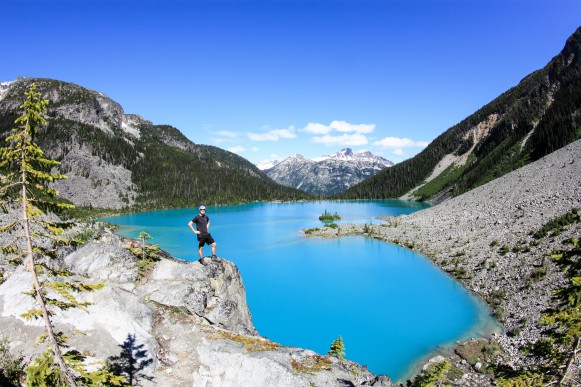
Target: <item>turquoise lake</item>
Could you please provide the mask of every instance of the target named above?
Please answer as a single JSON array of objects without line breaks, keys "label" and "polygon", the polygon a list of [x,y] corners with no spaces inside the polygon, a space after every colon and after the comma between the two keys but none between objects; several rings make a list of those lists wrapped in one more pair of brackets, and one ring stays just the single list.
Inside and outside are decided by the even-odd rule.
[{"label": "turquoise lake", "polygon": [[[407,249],[370,238],[356,236],[333,239],[307,238],[300,234],[300,229],[323,226],[318,218],[325,210],[342,215],[341,223],[383,223],[375,218],[387,215],[408,214],[426,207],[423,203],[394,200],[369,201],[329,201],[286,203],[255,203],[231,206],[208,207],[207,212],[211,222],[210,231],[217,243],[217,255],[235,263],[240,270],[254,324],[260,334],[280,344],[311,349],[325,355],[331,343],[341,335],[345,345],[346,358],[368,366],[376,374],[384,373],[396,380],[405,379],[420,360],[458,340],[485,335],[494,324],[485,305],[423,256]],[[135,239],[142,230],[153,236],[148,242],[159,246],[176,257],[191,261],[198,260],[196,237],[186,225],[198,212],[196,208],[130,214],[102,219],[120,226],[118,233]],[[206,257],[212,253],[207,245],[204,250]]]}]

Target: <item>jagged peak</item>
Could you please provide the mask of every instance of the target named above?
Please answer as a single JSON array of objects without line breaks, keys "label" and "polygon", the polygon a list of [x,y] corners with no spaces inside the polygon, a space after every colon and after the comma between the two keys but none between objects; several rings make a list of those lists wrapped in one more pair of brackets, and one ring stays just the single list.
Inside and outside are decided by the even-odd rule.
[{"label": "jagged peak", "polygon": [[281,163],[283,163],[297,160],[304,161],[308,160],[303,155],[299,154],[295,154],[283,160]]},{"label": "jagged peak", "polygon": [[393,165],[392,162],[380,156],[375,155],[371,152],[366,150],[355,152],[350,148],[344,148],[334,154],[317,157],[311,159],[312,161],[319,162],[329,160],[335,160],[342,161],[340,160],[351,161],[362,160],[366,161],[382,163],[389,166]]}]

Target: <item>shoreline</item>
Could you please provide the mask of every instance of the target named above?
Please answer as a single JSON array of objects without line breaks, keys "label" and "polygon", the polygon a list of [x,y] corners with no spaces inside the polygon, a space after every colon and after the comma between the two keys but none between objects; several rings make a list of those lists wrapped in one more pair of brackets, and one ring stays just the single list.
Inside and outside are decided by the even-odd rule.
[{"label": "shoreline", "polygon": [[[434,359],[444,360],[444,358],[450,360],[458,356],[454,350],[459,344],[466,343],[476,340],[490,340],[506,333],[504,326],[493,317],[491,308],[482,297],[471,289],[466,287],[463,283],[435,263],[433,259],[418,251],[409,249],[419,254],[431,264],[441,270],[444,274],[448,276],[466,291],[475,302],[479,311],[478,316],[480,316],[475,325],[451,342],[441,344],[409,365],[398,379],[392,379],[397,383],[404,383],[420,374],[423,368],[428,364],[432,363]],[[370,225],[352,223],[348,224],[342,224],[338,227],[344,227],[345,229],[338,232],[337,229],[327,228],[324,227],[307,235],[304,230],[300,230],[305,237],[318,238],[338,238],[355,236],[367,238],[377,239],[385,243],[389,243],[404,248],[410,248],[407,246],[394,243],[363,232],[363,229],[357,233],[355,229],[361,228]],[[376,224],[376,226],[384,226],[388,224],[388,220],[380,217],[375,219],[386,223]]]},{"label": "shoreline", "polygon": [[[553,292],[568,283],[564,273],[549,259],[545,259],[548,252],[561,249],[565,240],[578,237],[581,233],[581,226],[577,223],[562,229],[558,234],[537,238],[533,234],[553,220],[581,206],[581,169],[579,163],[581,140],[577,140],[537,161],[454,198],[408,215],[379,217],[389,223],[382,225],[341,224],[337,229],[325,228],[310,232],[307,236],[333,238],[346,235],[359,235],[368,236],[411,249],[425,256],[441,269],[453,277],[467,289],[488,305],[494,316],[502,325],[504,332],[495,337],[502,350],[502,362],[512,368],[535,366],[535,361],[520,351],[522,346],[538,341],[543,335],[538,323],[543,312],[554,306]],[[486,383],[485,376],[479,373],[475,363],[466,365],[461,371],[470,373],[470,378],[482,377],[478,382]],[[487,379],[490,386],[493,380]]]}]

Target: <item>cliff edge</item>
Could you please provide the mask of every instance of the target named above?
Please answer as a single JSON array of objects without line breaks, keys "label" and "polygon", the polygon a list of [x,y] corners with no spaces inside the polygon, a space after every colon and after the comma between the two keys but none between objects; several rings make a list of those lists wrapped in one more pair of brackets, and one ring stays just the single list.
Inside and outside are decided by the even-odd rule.
[{"label": "cliff edge", "polygon": [[[386,376],[377,377],[358,364],[320,355],[308,350],[281,346],[259,335],[253,325],[239,271],[233,263],[223,259],[214,260],[206,265],[178,260],[166,255],[158,261],[152,269],[144,272],[139,269],[138,259],[129,249],[137,243],[105,230],[100,237],[71,252],[61,252],[61,257],[54,263],[67,268],[76,280],[85,283],[104,283],[104,288],[80,297],[81,301],[89,301],[88,313],[79,309],[65,311],[54,316],[54,322],[58,329],[71,336],[70,346],[86,356],[86,364],[97,365],[120,354],[132,339],[134,348],[140,347],[149,364],[134,377],[141,386],[251,386],[367,385],[392,386]],[[44,351],[44,345],[36,345],[36,340],[44,332],[40,322],[24,320],[20,315],[33,307],[34,300],[24,293],[31,289],[31,274],[21,266],[14,267],[3,263],[5,281],[0,284],[0,331],[10,339],[12,354],[24,357],[24,363]]]}]

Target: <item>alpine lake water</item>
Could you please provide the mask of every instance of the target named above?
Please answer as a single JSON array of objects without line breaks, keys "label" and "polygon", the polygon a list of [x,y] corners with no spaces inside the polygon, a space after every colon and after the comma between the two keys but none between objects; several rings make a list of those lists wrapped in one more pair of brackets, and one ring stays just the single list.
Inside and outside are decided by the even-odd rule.
[{"label": "alpine lake water", "polygon": [[[473,296],[461,285],[421,255],[408,249],[363,236],[352,236],[333,239],[307,238],[299,232],[303,229],[324,226],[318,217],[326,211],[339,214],[343,218],[335,223],[382,223],[377,217],[412,213],[429,205],[419,202],[395,200],[364,200],[360,201],[329,201],[282,203],[253,203],[240,205],[208,207],[207,212],[211,222],[210,231],[217,243],[217,255],[234,262],[240,270],[254,324],[260,334],[285,346],[307,348],[326,355],[332,342],[341,336],[345,345],[346,358],[367,366],[375,374],[386,374],[394,380],[406,380],[421,363],[436,352],[444,351],[458,340],[485,336],[498,327],[485,304]],[[196,237],[186,224],[198,213],[197,207],[129,214],[101,219],[120,226],[117,232],[124,236],[136,239],[142,230],[153,236],[148,242],[157,245],[175,257],[190,261],[198,260]],[[207,245],[204,250],[206,257],[212,253]]]}]

